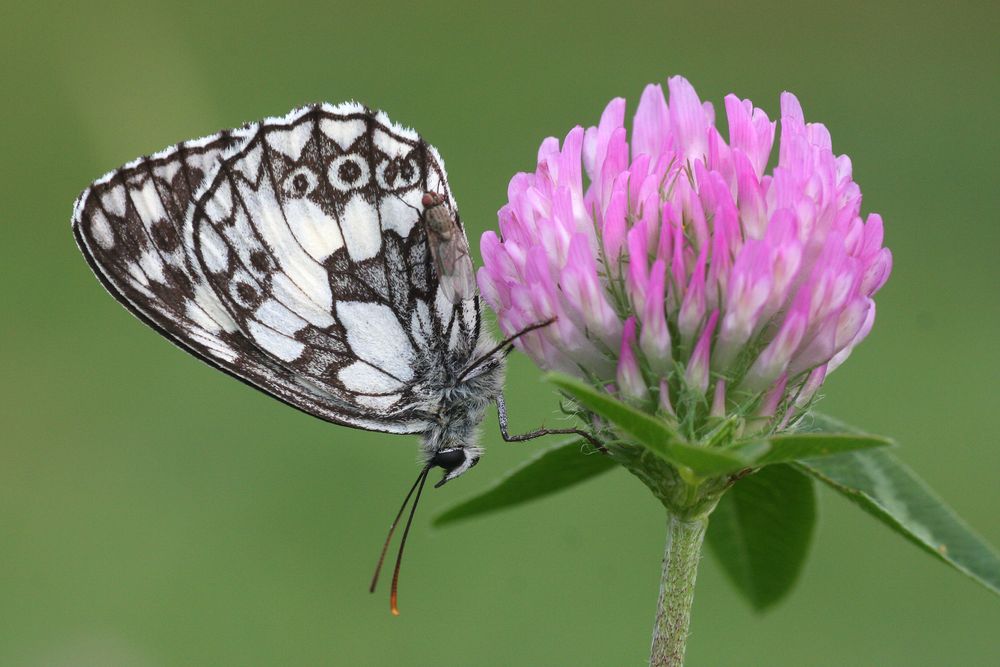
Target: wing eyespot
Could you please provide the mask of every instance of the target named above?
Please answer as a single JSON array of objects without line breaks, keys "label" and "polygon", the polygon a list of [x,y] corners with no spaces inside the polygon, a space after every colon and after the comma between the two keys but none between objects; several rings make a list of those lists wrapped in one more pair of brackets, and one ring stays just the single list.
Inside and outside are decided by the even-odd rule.
[{"label": "wing eyespot", "polygon": [[236,280],[231,284],[230,291],[231,296],[236,303],[245,308],[250,309],[256,308],[261,303],[261,296],[256,287],[244,280]]},{"label": "wing eyespot", "polygon": [[348,191],[364,187],[370,181],[370,170],[367,162],[358,155],[349,154],[338,157],[331,161],[327,171],[327,179],[333,187],[340,191]]},{"label": "wing eyespot", "polygon": [[404,158],[384,159],[376,168],[376,179],[379,186],[387,190],[397,190],[415,185],[419,177],[419,169],[412,159]]},{"label": "wing eyespot", "polygon": [[315,189],[318,184],[318,178],[311,170],[306,167],[299,167],[287,175],[282,182],[282,190],[286,196],[297,198],[301,198],[307,196]]}]

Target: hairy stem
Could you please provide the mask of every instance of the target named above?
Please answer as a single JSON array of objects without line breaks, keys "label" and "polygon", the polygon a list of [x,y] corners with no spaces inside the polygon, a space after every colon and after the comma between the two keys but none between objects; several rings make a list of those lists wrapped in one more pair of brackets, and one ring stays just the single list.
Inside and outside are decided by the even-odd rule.
[{"label": "hairy stem", "polygon": [[682,667],[690,620],[690,613],[693,602],[695,584],[702,545],[708,523],[708,516],[687,520],[670,513],[668,520],[668,534],[665,548],[650,659],[650,667]]}]

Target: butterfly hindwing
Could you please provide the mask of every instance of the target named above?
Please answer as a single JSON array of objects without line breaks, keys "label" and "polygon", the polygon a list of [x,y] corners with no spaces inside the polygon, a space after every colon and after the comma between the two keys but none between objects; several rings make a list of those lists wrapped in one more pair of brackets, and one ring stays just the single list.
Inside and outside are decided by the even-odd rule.
[{"label": "butterfly hindwing", "polygon": [[187,142],[127,165],[97,182],[81,196],[74,214],[74,230],[81,248],[105,286],[140,319],[197,356],[285,402],[326,420],[373,430],[408,432],[423,431],[436,407],[442,379],[469,360],[479,335],[479,300],[473,297],[454,305],[442,296],[421,217],[420,198],[426,190],[443,193],[454,210],[441,157],[416,134],[357,104],[336,106],[318,105],[196,142]]},{"label": "butterfly hindwing", "polygon": [[193,207],[193,196],[207,174],[214,170],[223,152],[239,142],[242,138],[231,133],[223,133],[202,140],[180,144],[153,156],[138,159],[98,180],[79,197],[74,211],[73,226],[77,242],[94,271],[113,295],[134,313],[173,341],[183,343],[201,356],[220,361],[232,361],[239,353],[226,338],[227,333],[236,331],[236,327],[204,280],[193,274],[184,248],[186,211]]}]

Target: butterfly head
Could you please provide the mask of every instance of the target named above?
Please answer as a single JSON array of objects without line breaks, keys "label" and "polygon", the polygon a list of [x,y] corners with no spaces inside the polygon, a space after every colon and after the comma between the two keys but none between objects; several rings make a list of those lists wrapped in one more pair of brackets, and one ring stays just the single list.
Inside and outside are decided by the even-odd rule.
[{"label": "butterfly head", "polygon": [[480,454],[461,447],[453,447],[437,451],[427,464],[431,467],[439,467],[443,469],[445,474],[435,486],[437,488],[467,471],[478,463]]}]

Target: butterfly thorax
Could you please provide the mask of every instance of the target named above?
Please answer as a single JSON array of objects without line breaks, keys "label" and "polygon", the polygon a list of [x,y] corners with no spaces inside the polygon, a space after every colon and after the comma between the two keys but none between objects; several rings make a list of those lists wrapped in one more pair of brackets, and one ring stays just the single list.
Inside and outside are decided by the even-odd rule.
[{"label": "butterfly thorax", "polygon": [[[444,467],[446,474],[439,485],[462,474],[477,463],[482,451],[479,442],[479,427],[484,417],[486,409],[501,392],[504,380],[505,364],[502,357],[496,356],[478,365],[463,377],[461,372],[454,374],[452,381],[442,388],[438,410],[430,427],[423,433],[422,450],[426,463]],[[469,364],[481,358],[492,346],[492,341],[484,336],[479,342]]]}]

